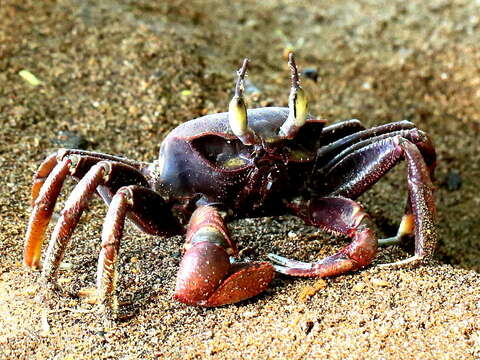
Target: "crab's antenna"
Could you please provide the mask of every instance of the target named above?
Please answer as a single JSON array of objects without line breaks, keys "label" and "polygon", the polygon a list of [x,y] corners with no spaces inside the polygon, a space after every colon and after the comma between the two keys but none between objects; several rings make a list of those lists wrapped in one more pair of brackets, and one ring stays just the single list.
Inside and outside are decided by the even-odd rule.
[{"label": "crab's antenna", "polygon": [[304,125],[307,117],[308,109],[308,101],[305,93],[301,86],[298,71],[293,53],[289,53],[288,64],[291,70],[291,76],[292,84],[289,99],[289,112],[288,117],[280,129],[280,135],[289,138],[293,138],[300,128],[300,127]]},{"label": "crab's antenna", "polygon": [[248,66],[249,60],[245,58],[240,69],[236,72],[238,76],[235,88],[235,92],[233,97],[229,104],[229,110],[228,115],[230,127],[235,135],[246,145],[253,145],[255,141],[254,133],[248,126],[247,110],[243,95],[244,87],[244,80]]}]

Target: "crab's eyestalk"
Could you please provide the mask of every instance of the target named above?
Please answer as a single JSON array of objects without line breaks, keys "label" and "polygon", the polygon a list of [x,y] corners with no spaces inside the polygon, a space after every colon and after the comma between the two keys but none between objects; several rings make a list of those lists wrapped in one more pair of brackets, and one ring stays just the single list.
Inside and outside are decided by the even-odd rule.
[{"label": "crab's eyestalk", "polygon": [[306,95],[304,91],[300,86],[300,82],[298,72],[293,53],[290,53],[288,62],[292,75],[292,85],[289,97],[289,114],[287,119],[280,129],[280,135],[289,138],[293,138],[298,131],[305,123],[308,111],[308,103]]},{"label": "crab's eyestalk", "polygon": [[244,79],[247,69],[249,59],[245,58],[241,67],[237,73],[238,77],[233,98],[232,99],[229,104],[229,112],[228,114],[230,127],[235,135],[246,145],[253,145],[255,141],[254,133],[248,126],[247,110],[243,96],[244,84]]}]

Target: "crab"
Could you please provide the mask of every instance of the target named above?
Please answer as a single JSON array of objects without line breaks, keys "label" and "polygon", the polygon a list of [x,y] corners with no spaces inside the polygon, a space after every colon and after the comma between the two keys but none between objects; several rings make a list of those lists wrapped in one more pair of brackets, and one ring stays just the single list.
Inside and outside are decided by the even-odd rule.
[{"label": "crab", "polygon": [[[300,85],[299,75],[294,57],[290,53],[291,89],[287,108],[270,107],[247,110],[243,94],[248,58],[238,71],[234,93],[227,112],[208,115],[183,123],[168,134],[161,145],[158,160],[147,163],[101,153],[72,149],[61,149],[45,159],[35,174],[32,190],[32,210],[26,234],[23,263],[32,268],[42,268],[41,278],[48,288],[54,287],[59,267],[73,233],[91,197],[96,193],[107,203],[108,209],[103,225],[97,275],[97,296],[105,312],[113,314],[116,310],[117,260],[126,218],[145,233],[163,236],[186,235],[173,298],[188,305],[211,307],[235,303],[260,294],[269,286],[276,272],[292,276],[315,277],[330,277],[360,269],[372,263],[379,245],[396,243],[413,236],[415,240],[414,255],[386,266],[413,266],[426,262],[432,257],[436,242],[434,189],[432,182],[436,159],[434,146],[428,136],[409,121],[395,122],[367,129],[356,119],[327,125],[325,120],[317,119],[309,114],[306,94]],[[349,237],[351,242],[335,254],[318,261],[303,262],[272,254],[267,255],[270,261],[249,262],[238,260],[238,249],[228,233],[227,223],[237,218],[286,215],[292,214],[325,231]],[[372,220],[356,199],[371,187],[402,160],[406,160],[408,191],[406,206],[396,236],[379,240],[372,227]],[[69,175],[79,181],[66,201],[52,234],[42,267],[40,262],[42,243],[64,181]]]}]

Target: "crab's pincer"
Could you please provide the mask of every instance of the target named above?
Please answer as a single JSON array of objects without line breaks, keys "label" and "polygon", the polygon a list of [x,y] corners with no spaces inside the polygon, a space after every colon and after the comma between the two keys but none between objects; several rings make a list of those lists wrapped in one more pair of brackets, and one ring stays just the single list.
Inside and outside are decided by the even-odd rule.
[{"label": "crab's pincer", "polygon": [[229,237],[227,229],[220,214],[213,206],[202,206],[197,209],[192,216],[186,238],[184,255],[182,259],[177,277],[177,281],[174,298],[189,305],[196,305],[210,307],[234,303],[254,296],[266,289],[273,278],[275,272],[272,265],[267,262],[245,263],[230,262],[230,257],[237,255],[236,249]]}]

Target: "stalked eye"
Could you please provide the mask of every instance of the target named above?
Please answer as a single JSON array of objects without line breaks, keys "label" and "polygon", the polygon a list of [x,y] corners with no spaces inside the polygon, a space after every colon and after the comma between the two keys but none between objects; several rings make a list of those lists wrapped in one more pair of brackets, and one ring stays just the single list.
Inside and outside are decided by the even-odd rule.
[{"label": "stalked eye", "polygon": [[291,70],[292,84],[291,91],[289,97],[289,114],[287,119],[280,129],[279,134],[290,139],[294,138],[306,121],[308,112],[308,104],[307,97],[303,89],[301,88],[299,76],[293,53],[290,53],[288,63]]},{"label": "stalked eye", "polygon": [[195,150],[204,158],[214,166],[229,170],[241,168],[249,165],[249,151],[245,145],[237,138],[231,139],[226,139],[217,135],[204,135],[192,140],[191,144],[194,150]]},{"label": "stalked eye", "polygon": [[229,123],[233,133],[238,137],[244,145],[253,145],[255,142],[255,135],[249,127],[248,124],[246,104],[243,96],[244,86],[244,80],[246,73],[249,59],[245,58],[241,67],[237,73],[238,77],[235,88],[235,92],[233,97],[229,104],[229,108],[228,115]]}]

